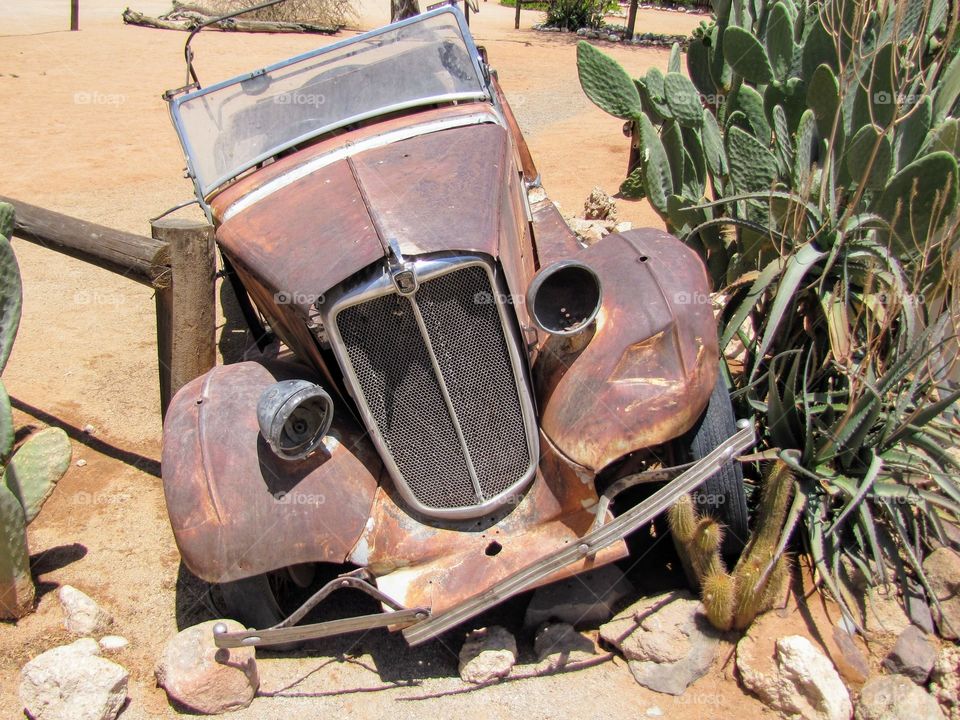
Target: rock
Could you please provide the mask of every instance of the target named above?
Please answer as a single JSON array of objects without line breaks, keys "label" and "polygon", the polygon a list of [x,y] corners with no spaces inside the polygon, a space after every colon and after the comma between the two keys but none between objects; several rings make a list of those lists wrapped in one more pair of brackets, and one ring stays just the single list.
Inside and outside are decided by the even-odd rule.
[{"label": "rock", "polygon": [[538,662],[545,666],[543,669],[555,670],[563,667],[568,664],[590,659],[597,654],[596,647],[593,641],[588,637],[577,632],[571,624],[564,622],[546,624],[538,630],[535,636],[534,647]]},{"label": "rock", "polygon": [[607,37],[607,41],[614,42],[618,42],[620,41],[620,37],[618,35],[612,34]]},{"label": "rock", "polygon": [[594,187],[584,204],[584,218],[588,220],[606,220],[615,221],[617,216],[617,208],[615,200],[599,187]]},{"label": "rock", "polygon": [[539,186],[531,187],[528,191],[528,201],[531,206],[543,201],[547,199],[547,195],[545,189]]},{"label": "rock", "polygon": [[605,221],[599,220],[587,220],[580,218],[571,218],[566,221],[571,230],[586,244],[590,245],[594,244],[609,232]]},{"label": "rock", "polygon": [[934,604],[930,605],[939,634],[944,638],[954,640],[960,639],[960,555],[951,549],[942,546],[923,559],[922,566],[930,586],[939,603],[939,608]]},{"label": "rock", "polygon": [[129,643],[127,639],[121,636],[115,635],[106,635],[101,638],[99,642],[99,646],[101,650],[110,651],[115,651],[126,647]]},{"label": "rock", "polygon": [[534,593],[525,613],[524,628],[532,629],[552,620],[563,622],[577,627],[594,626],[607,621],[612,617],[614,604],[635,592],[633,586],[615,565],[606,565],[595,570],[538,588]]},{"label": "rock", "polygon": [[841,627],[834,626],[832,630],[832,638],[838,652],[831,652],[831,658],[842,678],[852,683],[859,685],[866,681],[870,673],[869,662],[857,645],[851,632]]},{"label": "rock", "polygon": [[762,646],[757,637],[749,632],[737,643],[736,666],[743,685],[769,707],[787,717],[808,720],[849,720],[852,714],[852,706],[848,692],[832,663],[806,637],[790,636],[776,640],[773,658],[768,657],[760,650]]},{"label": "rock", "polygon": [[627,660],[632,673],[639,684],[652,690],[673,695],[681,695],[686,687],[706,673],[713,661],[719,637],[700,610],[699,601],[686,592],[673,592],[639,601],[600,628],[601,638],[619,649]]},{"label": "rock", "polygon": [[581,37],[585,37],[587,34],[587,29],[585,28],[579,28],[576,32],[577,36]]},{"label": "rock", "polygon": [[246,628],[234,620],[211,620],[185,629],[174,636],[167,642],[155,669],[158,684],[166,691],[168,699],[195,712],[206,714],[217,714],[247,707],[253,699],[260,685],[254,647],[219,649],[214,644],[213,627],[222,622],[229,631],[241,631]]},{"label": "rock", "polygon": [[85,637],[69,645],[56,647],[41,654],[25,665],[21,671],[19,691],[20,700],[28,714],[37,720],[114,720],[126,702],[129,673],[122,666],[100,657],[97,641]]},{"label": "rock", "polygon": [[506,677],[516,662],[517,654],[516,642],[512,634],[499,625],[475,630],[468,634],[459,654],[459,674],[464,681],[476,684],[484,684]]},{"label": "rock", "polygon": [[892,651],[883,662],[884,667],[892,672],[905,676],[917,683],[922,685],[926,683],[937,659],[937,650],[924,633],[915,626],[911,625],[900,634]]},{"label": "rock", "polygon": [[910,621],[900,601],[895,584],[873,586],[867,589],[865,597],[865,607],[864,628],[869,639],[882,641],[887,640],[892,641],[911,625]]},{"label": "rock", "polygon": [[77,467],[84,467],[88,464],[86,460],[81,458],[82,459],[78,459],[75,463]]},{"label": "rock", "polygon": [[946,715],[952,720],[960,720],[960,647],[950,645],[942,649],[939,654],[931,675],[930,691],[941,704]]},{"label": "rock", "polygon": [[84,593],[69,585],[63,585],[58,592],[58,597],[65,614],[64,627],[69,631],[77,635],[91,636],[103,633],[112,625],[113,619],[111,615],[100,607],[94,600]]},{"label": "rock", "polygon": [[622,221],[614,225],[612,232],[618,233],[622,233],[628,231],[632,229],[632,223],[629,221]]},{"label": "rock", "polygon": [[906,677],[894,674],[874,677],[863,686],[855,715],[856,720],[944,720],[944,715],[933,697]]}]

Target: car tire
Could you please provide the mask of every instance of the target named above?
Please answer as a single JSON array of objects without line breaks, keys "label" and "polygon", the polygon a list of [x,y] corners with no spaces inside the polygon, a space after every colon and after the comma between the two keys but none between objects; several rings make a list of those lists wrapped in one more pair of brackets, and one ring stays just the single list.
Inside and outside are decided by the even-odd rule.
[{"label": "car tire", "polygon": [[[749,536],[748,511],[742,471],[738,462],[732,461],[726,464],[694,492],[695,507],[700,515],[711,515],[725,527],[722,549],[722,555],[729,568],[734,565],[742,552]],[[721,373],[718,378],[704,413],[690,431],[678,442],[680,454],[693,461],[702,459],[738,430],[728,389]]]},{"label": "car tire", "polygon": [[[274,626],[286,618],[296,609],[297,603],[291,601],[290,593],[284,588],[289,588],[291,582],[299,586],[295,576],[287,568],[217,585],[219,605],[224,617],[235,620],[250,629],[264,629]],[[287,652],[298,649],[303,643],[295,642],[264,646],[267,651]]]}]

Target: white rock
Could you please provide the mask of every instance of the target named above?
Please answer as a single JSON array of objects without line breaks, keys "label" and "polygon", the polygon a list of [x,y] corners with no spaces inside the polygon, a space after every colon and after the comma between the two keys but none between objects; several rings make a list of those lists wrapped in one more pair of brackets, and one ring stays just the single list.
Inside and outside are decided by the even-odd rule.
[{"label": "white rock", "polygon": [[69,645],[53,648],[33,659],[22,668],[19,692],[20,700],[28,714],[37,720],[114,720],[126,701],[129,674],[122,666],[100,657],[98,643],[90,638],[84,638]]},{"label": "white rock", "polygon": [[516,662],[517,652],[516,642],[512,634],[500,626],[492,626],[475,630],[468,634],[459,654],[459,674],[464,681],[477,684],[483,684],[506,677]]},{"label": "white rock", "polygon": [[758,656],[756,639],[748,633],[737,644],[736,664],[744,686],[759,697],[765,704],[789,718],[801,718],[805,720],[850,720],[853,710],[848,692],[832,663],[806,637],[790,636],[777,640],[773,659]]},{"label": "white rock", "polygon": [[632,223],[629,221],[622,221],[614,225],[613,232],[618,233],[622,233],[628,231],[632,229]]},{"label": "white rock", "polygon": [[63,585],[58,592],[58,597],[65,614],[64,627],[69,631],[77,635],[90,636],[105,632],[114,623],[111,615],[100,607],[95,601],[84,593],[69,585]]},{"label": "white rock", "polygon": [[102,650],[109,651],[115,651],[126,647],[129,643],[127,639],[118,635],[106,635],[99,640],[99,646]]},{"label": "white rock", "polygon": [[863,686],[856,711],[856,720],[944,720],[944,715],[935,698],[905,676],[895,674],[874,677]]},{"label": "white rock", "polygon": [[79,459],[75,463],[77,467],[84,467],[87,465],[87,461],[83,459]]},{"label": "white rock", "polygon": [[254,647],[219,649],[214,645],[213,628],[219,623],[226,625],[228,631],[243,631],[244,627],[234,620],[212,620],[185,629],[170,639],[164,648],[155,670],[158,683],[166,691],[168,698],[196,712],[207,714],[218,714],[247,707],[252,701],[260,685]]}]

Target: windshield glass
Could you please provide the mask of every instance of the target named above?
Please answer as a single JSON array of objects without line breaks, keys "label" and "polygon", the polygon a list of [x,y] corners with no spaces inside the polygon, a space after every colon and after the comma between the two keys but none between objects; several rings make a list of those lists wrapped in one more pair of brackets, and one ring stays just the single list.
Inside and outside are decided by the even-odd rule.
[{"label": "windshield glass", "polygon": [[386,113],[427,104],[487,98],[474,45],[464,29],[460,12],[448,7],[291,59],[268,68],[173,99],[170,109],[190,167],[202,195],[254,165],[298,143],[341,126]]}]

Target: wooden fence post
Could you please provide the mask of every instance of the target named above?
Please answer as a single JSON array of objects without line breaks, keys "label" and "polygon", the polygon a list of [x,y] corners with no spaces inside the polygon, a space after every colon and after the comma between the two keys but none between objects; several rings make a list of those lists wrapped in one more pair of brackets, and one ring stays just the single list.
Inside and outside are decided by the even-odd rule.
[{"label": "wooden fence post", "polygon": [[70,31],[77,31],[79,28],[79,0],[71,0],[70,4],[71,6]]},{"label": "wooden fence post", "polygon": [[161,218],[151,225],[152,237],[169,245],[170,277],[156,292],[157,332],[161,401],[161,411],[164,416],[172,398],[182,386],[211,369],[216,363],[215,334],[215,281],[214,229],[207,222],[175,218]]}]

